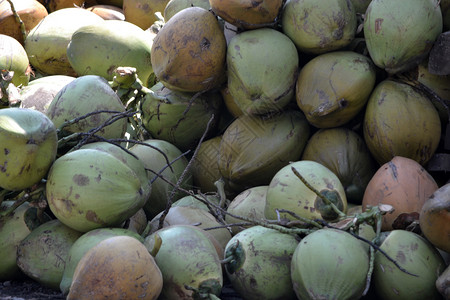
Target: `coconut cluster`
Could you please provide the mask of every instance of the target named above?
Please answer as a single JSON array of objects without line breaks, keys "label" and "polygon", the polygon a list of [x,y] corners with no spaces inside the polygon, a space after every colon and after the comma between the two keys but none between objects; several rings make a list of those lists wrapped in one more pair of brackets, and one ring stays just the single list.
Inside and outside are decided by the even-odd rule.
[{"label": "coconut cluster", "polygon": [[226,284],[243,299],[358,299],[371,296],[383,299],[436,299],[449,297],[450,199],[448,174],[450,157],[450,65],[449,58],[450,0],[329,0],[325,3],[313,0],[0,0],[0,209],[0,281],[16,280],[25,275],[70,299],[227,299]]}]

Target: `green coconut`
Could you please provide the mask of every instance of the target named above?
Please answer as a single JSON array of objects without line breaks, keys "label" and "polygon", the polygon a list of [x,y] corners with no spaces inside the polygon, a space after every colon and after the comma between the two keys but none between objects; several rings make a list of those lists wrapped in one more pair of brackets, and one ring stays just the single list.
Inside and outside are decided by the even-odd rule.
[{"label": "green coconut", "polygon": [[71,247],[82,234],[82,233],[75,230],[65,225],[57,219],[47,222],[34,229],[19,245],[17,249],[17,264],[23,273],[44,286],[51,288],[55,290],[59,290],[59,286],[64,270],[68,254]]},{"label": "green coconut", "polygon": [[0,110],[0,143],[2,150],[0,153],[0,188],[14,191],[28,188],[39,182],[43,179],[56,157],[57,152],[58,140],[55,126],[49,118],[41,112],[25,108],[5,108]]},{"label": "green coconut", "polygon": [[192,7],[200,7],[206,9],[204,10],[209,10],[210,8],[210,4],[209,0],[171,0],[169,1],[168,1],[165,7],[163,14],[165,22],[166,22],[174,15],[178,12],[185,8]]},{"label": "green coconut", "polygon": [[[347,200],[344,188],[338,177],[329,169],[318,162],[305,160],[299,160],[291,163],[285,166],[274,175],[269,185],[266,197],[265,216],[268,219],[274,220],[278,219],[277,209],[285,209],[307,219],[322,219],[326,221],[331,221],[335,220],[339,217],[330,206],[300,180],[293,170],[294,169],[316,190],[321,194],[329,199],[341,212],[346,213],[347,209]],[[295,219],[287,213],[279,213],[280,217],[290,220]]]},{"label": "green coconut", "polygon": [[309,61],[301,70],[297,80],[296,89],[296,100],[299,107],[304,113],[309,123],[318,128],[326,128],[337,127],[346,124],[351,120],[362,110],[375,86],[376,74],[375,67],[368,57],[352,51],[335,51],[317,56]]},{"label": "green coconut", "polygon": [[[243,191],[236,196],[232,200],[229,204],[227,208],[227,212],[234,215],[248,218],[252,220],[261,221],[265,219],[265,209],[266,197],[268,186],[264,185],[265,186],[258,186],[252,187]],[[229,224],[245,222],[226,213],[225,217],[225,221]],[[232,226],[231,228],[234,235],[238,233],[247,228],[252,226],[245,225],[243,226]]]},{"label": "green coconut", "polygon": [[371,153],[376,160],[381,165],[389,161],[395,156],[400,156],[412,159],[423,165],[432,157],[439,144],[441,133],[441,125],[438,112],[428,97],[409,85],[388,79],[378,83],[368,101],[364,117],[363,128],[364,139]]},{"label": "green coconut", "polygon": [[21,107],[34,109],[41,112],[45,114],[50,104],[58,92],[69,83],[76,78],[72,76],[62,75],[49,75],[43,77],[37,78],[33,80],[26,86],[20,89],[20,93]]},{"label": "green coconut", "polygon": [[64,154],[54,162],[49,172],[46,187],[46,194],[50,208],[54,215],[66,225],[82,232],[86,232],[93,229],[105,227],[117,226],[129,218],[144,206],[150,194],[151,190],[145,169],[141,162],[117,146],[111,145],[124,153],[115,154],[105,150],[97,149],[80,149]]},{"label": "green coconut", "polygon": [[0,57],[0,70],[6,70],[15,72],[11,81],[16,87],[21,85],[25,86],[28,84],[30,77],[29,64],[29,60],[26,52],[24,48],[20,42],[14,38],[8,35],[0,34],[0,53],[3,53]]},{"label": "green coconut", "polygon": [[[213,244],[205,234],[203,230],[193,226],[187,225],[174,225],[159,230],[145,238],[144,244],[150,253],[154,253],[155,260],[163,275],[163,287],[160,298],[169,300],[188,299],[196,299],[201,294],[211,294],[216,296],[220,295],[223,284],[223,276],[221,263],[219,257]],[[193,292],[192,288],[198,290]]]},{"label": "green coconut", "polygon": [[[208,231],[218,242],[223,250],[228,242],[232,237],[230,231],[226,228],[209,212],[203,209],[189,206],[174,206],[169,209],[167,215],[165,215],[163,227],[174,225],[195,225],[201,229],[212,228],[216,228]],[[151,230],[150,233],[153,233],[158,230],[160,219],[163,213],[163,211],[150,221]]]},{"label": "green coconut", "polygon": [[235,192],[240,192],[250,187],[261,185],[267,185],[278,170],[287,165],[290,161],[294,161],[299,159],[309,136],[309,126],[303,114],[298,111],[287,111],[271,116],[244,115],[239,117],[227,128],[223,134],[219,150],[219,158],[218,162],[220,172],[224,178]]},{"label": "green coconut", "polygon": [[23,274],[18,266],[16,261],[17,257],[17,248],[21,241],[27,237],[33,230],[43,223],[48,221],[51,219],[45,212],[42,216],[42,221],[38,217],[37,208],[32,206],[29,202],[26,202],[17,207],[11,214],[5,215],[4,213],[14,205],[15,201],[6,200],[1,202],[0,207],[0,253],[2,253],[2,258],[0,261],[0,281],[7,281],[20,278]]},{"label": "green coconut", "polygon": [[293,254],[299,243],[294,235],[286,234],[274,229],[271,229],[260,226],[253,226],[242,231],[235,235],[228,243],[225,249],[225,271],[234,289],[246,300],[268,299],[296,299],[291,280],[291,262]]},{"label": "green coconut", "polygon": [[379,251],[375,252],[374,270],[372,279],[372,283],[377,295],[382,299],[390,300],[391,299],[442,299],[435,285],[436,281],[445,268],[444,260],[435,247],[425,239],[418,235],[412,232],[404,230],[393,230],[386,237],[380,247],[389,257],[393,258],[400,267],[410,273],[409,274],[401,270],[383,254]]},{"label": "green coconut", "polygon": [[73,133],[86,132],[98,128],[95,134],[106,138],[123,138],[127,127],[127,118],[120,118],[108,125],[104,126],[114,115],[125,112],[125,107],[118,96],[103,77],[95,75],[87,75],[78,77],[63,87],[55,96],[48,108],[46,114],[52,121],[57,128],[61,127],[64,123],[97,111],[111,111],[96,114],[80,120],[63,128],[66,134],[62,135],[68,135]]},{"label": "green coconut", "polygon": [[364,26],[364,35],[368,51],[375,65],[383,69],[392,74],[399,73],[411,68],[421,62],[428,54],[432,47],[433,43],[442,32],[443,28],[442,12],[439,5],[439,1],[435,0],[416,0],[408,1],[408,5],[400,1],[380,0],[372,0],[365,13]]},{"label": "green coconut", "polygon": [[[152,190],[150,197],[144,207],[147,217],[151,219],[166,208],[169,198],[172,197],[172,203],[184,196],[184,193],[176,189],[170,183],[175,185],[178,181],[186,168],[188,164],[188,160],[177,147],[167,141],[154,139],[142,141],[147,145],[141,144],[135,144],[129,149],[131,153],[137,156],[147,170],[148,180],[151,182]],[[187,171],[179,185],[180,188],[190,189],[193,183],[192,173]],[[171,164],[168,166],[167,160]],[[164,177],[159,177],[158,174]]]},{"label": "green coconut", "polygon": [[140,80],[146,85],[150,77],[153,73],[151,62],[151,54],[152,40],[147,33],[139,27],[127,21],[115,20],[107,20],[103,22],[99,22],[80,27],[73,34],[67,48],[67,56],[71,66],[75,70],[78,75],[98,75],[112,81],[114,75],[114,70],[118,67],[134,67]]},{"label": "green coconut", "polygon": [[335,0],[327,1],[326,6],[315,0],[288,0],[285,4],[281,18],[282,31],[289,37],[290,37],[300,51],[313,54],[319,54],[340,49],[350,44],[355,36],[357,25],[357,19],[355,9],[351,0]]},{"label": "green coconut", "polygon": [[298,299],[361,299],[366,286],[367,275],[369,270],[369,254],[368,249],[364,243],[345,231],[327,228],[318,230],[308,235],[300,241],[293,255],[291,265],[291,275],[293,287]]},{"label": "green coconut", "polygon": [[195,148],[208,127],[208,123],[211,121],[208,133],[211,134],[217,126],[219,113],[222,102],[221,94],[217,91],[205,92],[198,96],[193,93],[176,91],[164,86],[160,81],[150,89],[154,92],[146,95],[141,106],[143,127],[156,139],[161,139],[170,142],[182,151]]},{"label": "green coconut", "polygon": [[299,57],[294,43],[284,34],[274,29],[266,28],[262,28],[243,32],[234,36],[230,41],[227,49],[228,83],[228,91],[238,106],[244,113],[253,114],[263,114],[275,111],[280,111],[293,99],[295,83],[298,72]]},{"label": "green coconut", "polygon": [[368,183],[378,168],[367,147],[362,137],[357,133],[349,129],[342,127],[337,128],[321,129],[313,134],[306,145],[301,159],[315,161],[330,169],[333,173],[337,175],[345,190],[347,200],[352,203],[361,204],[366,187]]},{"label": "green coconut", "polygon": [[101,17],[92,12],[82,8],[77,8],[73,7],[56,10],[47,16],[36,26],[30,31],[25,40],[25,49],[28,55],[31,65],[43,74],[50,75],[64,75],[75,76],[77,75],[69,63],[67,55],[67,47],[71,39],[73,33],[81,27],[87,25],[98,23],[104,21]]},{"label": "green coconut", "polygon": [[143,242],[144,238],[137,234],[129,230],[121,228],[100,228],[91,230],[83,234],[74,242],[70,248],[68,253],[67,258],[59,287],[63,294],[67,295],[70,289],[73,277],[74,272],[78,263],[85,253],[101,241],[114,236],[124,235],[133,237],[137,239],[141,242]]}]

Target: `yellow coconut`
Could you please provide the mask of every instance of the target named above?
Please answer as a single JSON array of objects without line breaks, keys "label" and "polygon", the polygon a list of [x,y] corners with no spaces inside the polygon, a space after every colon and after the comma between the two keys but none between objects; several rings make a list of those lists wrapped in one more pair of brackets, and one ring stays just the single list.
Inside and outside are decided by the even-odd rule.
[{"label": "yellow coconut", "polygon": [[75,270],[70,291],[66,299],[88,300],[101,299],[157,299],[162,289],[163,281],[161,271],[143,243],[132,237],[128,236],[115,236],[106,239],[100,242],[83,255],[78,264]]},{"label": "yellow coconut", "polygon": [[249,0],[210,0],[211,7],[215,14],[216,14],[226,21],[238,27],[238,28],[251,29],[265,27],[275,23],[282,7],[285,1],[279,0],[263,0],[259,1]]},{"label": "yellow coconut", "polygon": [[199,7],[190,7],[180,11],[171,18],[159,32],[153,41],[151,61],[155,75],[166,87],[175,90],[191,92],[196,92],[209,89],[216,87],[224,81],[225,76],[226,51],[227,47],[225,37],[222,29],[215,15],[207,10]]},{"label": "yellow coconut", "polygon": [[[40,3],[36,0],[11,0],[15,10],[24,24],[26,32],[27,33],[33,28],[44,18],[48,15],[46,8]],[[10,4],[8,0],[0,0],[0,34],[8,35],[18,40],[22,45],[24,42],[24,37],[22,33],[20,24],[17,21],[11,9]]]},{"label": "yellow coconut", "polygon": [[144,30],[148,29],[158,18],[155,14],[156,12],[160,12],[162,16],[166,6],[169,0],[123,0],[123,9],[126,21],[130,22],[138,26]]}]

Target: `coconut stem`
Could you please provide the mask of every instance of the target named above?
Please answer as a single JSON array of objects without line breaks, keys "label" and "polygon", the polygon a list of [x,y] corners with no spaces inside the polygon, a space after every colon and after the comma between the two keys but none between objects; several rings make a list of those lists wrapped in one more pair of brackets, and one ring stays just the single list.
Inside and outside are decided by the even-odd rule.
[{"label": "coconut stem", "polygon": [[11,9],[12,12],[16,20],[19,24],[23,39],[24,42],[26,40],[27,34],[24,22],[21,19],[15,8],[13,3],[12,0],[6,0],[9,2]]},{"label": "coconut stem", "polygon": [[176,192],[176,191],[180,189],[180,186],[192,165],[192,164],[196,157],[199,150],[201,144],[206,137],[206,136],[209,131],[211,124],[215,117],[213,113],[206,126],[206,128],[197,145],[192,156],[187,165],[178,179],[167,200],[167,204],[165,209],[161,215],[159,219],[159,223],[158,228],[159,229],[163,228],[164,222],[164,220],[169,211],[170,207],[171,207],[173,202],[173,198]]},{"label": "coconut stem", "polygon": [[347,215],[338,209],[332,201],[323,195],[318,191],[310,184],[307,181],[294,167],[291,167],[291,169],[294,173],[302,182],[306,186],[319,197],[328,205],[332,208],[335,213],[339,216],[339,220],[347,217]]},{"label": "coconut stem", "polygon": [[216,186],[220,199],[219,205],[221,208],[225,208],[227,197],[226,199],[225,187],[225,183],[223,179],[224,178],[221,178],[215,182],[214,183],[215,187]]},{"label": "coconut stem", "polygon": [[0,215],[7,216],[13,213],[15,209],[27,201],[29,201],[33,196],[43,192],[44,190],[44,186],[38,186],[38,187],[32,190],[33,189],[28,189],[24,191],[19,194],[20,197],[17,199],[15,201],[8,209],[2,212],[0,212]]},{"label": "coconut stem", "polygon": [[366,285],[362,295],[363,296],[367,295],[368,292],[371,284],[371,279],[374,267],[375,251],[375,249],[371,246],[370,245],[369,252],[369,269],[367,273],[366,280]]},{"label": "coconut stem", "polygon": [[[298,215],[291,211],[283,209],[276,209],[276,212],[278,216],[279,216],[279,213],[287,213],[304,223],[311,225],[318,228],[323,228],[323,226],[317,222],[313,220],[302,217]],[[278,219],[281,223],[281,218],[279,217],[278,218]],[[288,225],[292,222],[288,222],[286,225],[290,226]]]}]

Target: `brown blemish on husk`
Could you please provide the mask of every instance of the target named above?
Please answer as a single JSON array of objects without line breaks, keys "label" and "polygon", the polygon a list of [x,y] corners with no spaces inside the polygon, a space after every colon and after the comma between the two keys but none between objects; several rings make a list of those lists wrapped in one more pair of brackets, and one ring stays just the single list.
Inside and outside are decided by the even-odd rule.
[{"label": "brown blemish on husk", "polygon": [[79,186],[84,186],[88,185],[90,181],[89,179],[90,178],[86,176],[81,174],[75,174],[73,177],[73,181]]},{"label": "brown blemish on husk", "polygon": [[378,34],[381,30],[381,28],[382,22],[385,20],[381,18],[377,18],[375,21],[375,33]]},{"label": "brown blemish on husk", "polygon": [[86,213],[86,219],[95,223],[101,224],[103,225],[106,223],[102,221],[102,220],[98,218],[97,214],[93,211],[92,210],[88,210]]}]

